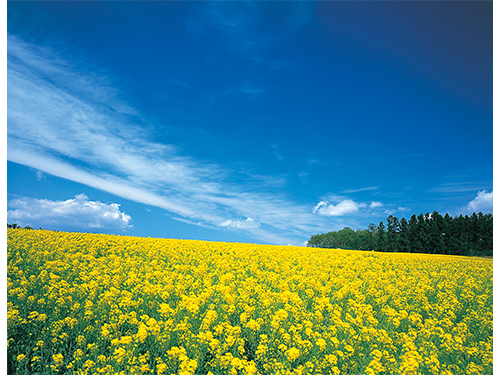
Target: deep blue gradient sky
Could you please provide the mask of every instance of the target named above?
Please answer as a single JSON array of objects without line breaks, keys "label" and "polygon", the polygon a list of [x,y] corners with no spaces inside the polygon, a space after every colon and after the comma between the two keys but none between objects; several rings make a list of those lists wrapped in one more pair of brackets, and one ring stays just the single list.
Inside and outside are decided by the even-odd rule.
[{"label": "deep blue gradient sky", "polygon": [[488,1],[384,2],[263,2],[226,1],[222,2],[12,2],[8,2],[8,138],[8,222],[51,229],[176,238],[302,245],[313,234],[349,227],[363,229],[392,215],[400,218],[436,210],[453,216],[493,210],[493,3]]}]

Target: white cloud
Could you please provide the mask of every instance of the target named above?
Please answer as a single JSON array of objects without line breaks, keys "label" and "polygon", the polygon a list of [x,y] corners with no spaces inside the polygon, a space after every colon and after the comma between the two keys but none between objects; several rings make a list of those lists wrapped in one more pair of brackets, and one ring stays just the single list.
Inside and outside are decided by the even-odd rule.
[{"label": "white cloud", "polygon": [[16,223],[21,226],[28,225],[35,228],[41,227],[45,229],[72,230],[124,230],[131,227],[131,217],[119,210],[120,205],[115,203],[108,204],[97,201],[90,201],[88,197],[83,194],[75,195],[75,199],[70,199],[63,201],[57,201],[24,197],[11,200],[7,206],[11,208],[7,213],[7,219],[9,223]]},{"label": "white cloud", "polygon": [[470,201],[467,206],[467,210],[471,213],[474,212],[493,213],[493,190],[490,194],[485,190],[478,192],[474,200]]},{"label": "white cloud", "polygon": [[340,192],[348,194],[360,192],[373,190],[377,190],[379,188],[376,186],[371,186],[373,187],[368,187],[356,189],[350,189],[342,191]]},{"label": "white cloud", "polygon": [[462,193],[466,192],[477,191],[485,188],[491,185],[489,182],[454,182],[442,184],[436,187],[428,190],[432,192],[447,193]]},{"label": "white cloud", "polygon": [[231,220],[227,220],[221,224],[219,225],[222,227],[236,228],[253,229],[260,228],[261,224],[250,217],[243,221],[239,220],[235,221]]},{"label": "white cloud", "polygon": [[37,180],[40,181],[45,180],[46,176],[45,173],[39,170],[39,171],[36,172]]},{"label": "white cloud", "polygon": [[360,207],[366,206],[362,204],[358,204],[352,200],[348,199],[342,201],[336,205],[331,204],[327,201],[321,201],[314,207],[313,212],[324,216],[341,216],[353,213],[358,211]]},{"label": "white cloud", "polygon": [[378,201],[372,201],[370,205],[370,208],[373,209],[380,207],[384,206],[382,205],[384,204]]},{"label": "white cloud", "polygon": [[384,214],[388,215],[392,215],[396,213],[397,212],[407,212],[411,210],[409,207],[402,207],[400,206],[396,209],[386,209],[384,212]]},{"label": "white cloud", "polygon": [[50,51],[27,43],[14,36],[8,35],[7,157],[9,161],[35,168],[44,173],[87,185],[133,201],[165,209],[190,222],[220,228],[220,223],[225,223],[228,216],[252,218],[253,222],[245,220],[229,221],[228,226],[239,227],[255,237],[270,243],[285,244],[292,240],[302,241],[312,233],[329,229],[331,224],[311,213],[310,206],[296,204],[287,200],[286,196],[262,190],[262,177],[251,178],[238,186],[231,177],[232,172],[219,165],[187,156],[177,146],[155,142],[148,131],[148,122],[119,98],[117,92],[102,74],[77,61],[65,62]]}]

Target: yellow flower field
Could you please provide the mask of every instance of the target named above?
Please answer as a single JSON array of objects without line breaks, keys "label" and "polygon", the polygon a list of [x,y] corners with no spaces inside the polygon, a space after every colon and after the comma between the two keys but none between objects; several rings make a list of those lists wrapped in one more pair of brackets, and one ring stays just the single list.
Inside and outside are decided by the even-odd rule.
[{"label": "yellow flower field", "polygon": [[493,261],[489,259],[417,254],[396,254],[311,248],[148,238],[16,229],[8,229],[8,352],[16,374],[32,373],[51,374],[263,374],[491,374],[493,364],[492,337]]}]

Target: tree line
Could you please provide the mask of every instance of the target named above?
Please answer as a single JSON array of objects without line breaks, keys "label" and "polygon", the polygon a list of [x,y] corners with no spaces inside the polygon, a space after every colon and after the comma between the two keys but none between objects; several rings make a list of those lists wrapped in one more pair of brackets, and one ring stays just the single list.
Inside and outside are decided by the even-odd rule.
[{"label": "tree line", "polygon": [[[16,223],[12,224],[7,223],[7,228],[14,229],[23,229],[23,228]],[[25,226],[24,229],[33,230],[34,229],[30,226]]]},{"label": "tree line", "polygon": [[392,215],[387,217],[386,224],[382,221],[376,227],[372,222],[367,229],[355,231],[347,226],[342,230],[312,235],[306,246],[314,247],[360,250],[373,250],[387,252],[401,252],[480,256],[493,256],[493,214],[474,213],[470,215],[451,217],[448,213],[443,216],[435,211],[431,213],[412,215],[408,221],[404,217],[400,220]]}]

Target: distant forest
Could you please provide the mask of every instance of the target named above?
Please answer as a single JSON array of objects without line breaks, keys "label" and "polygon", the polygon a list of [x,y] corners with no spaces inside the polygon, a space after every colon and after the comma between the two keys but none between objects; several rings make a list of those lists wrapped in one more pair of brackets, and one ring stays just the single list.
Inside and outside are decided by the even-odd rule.
[{"label": "distant forest", "polygon": [[411,216],[410,220],[400,219],[391,215],[387,218],[386,226],[382,220],[377,227],[371,223],[367,229],[355,231],[347,226],[342,230],[312,235],[306,246],[325,248],[334,248],[358,250],[373,250],[387,252],[404,252],[476,256],[493,256],[493,214],[474,213],[470,215],[451,217],[448,213],[444,217],[435,210],[431,215],[429,213]]}]

